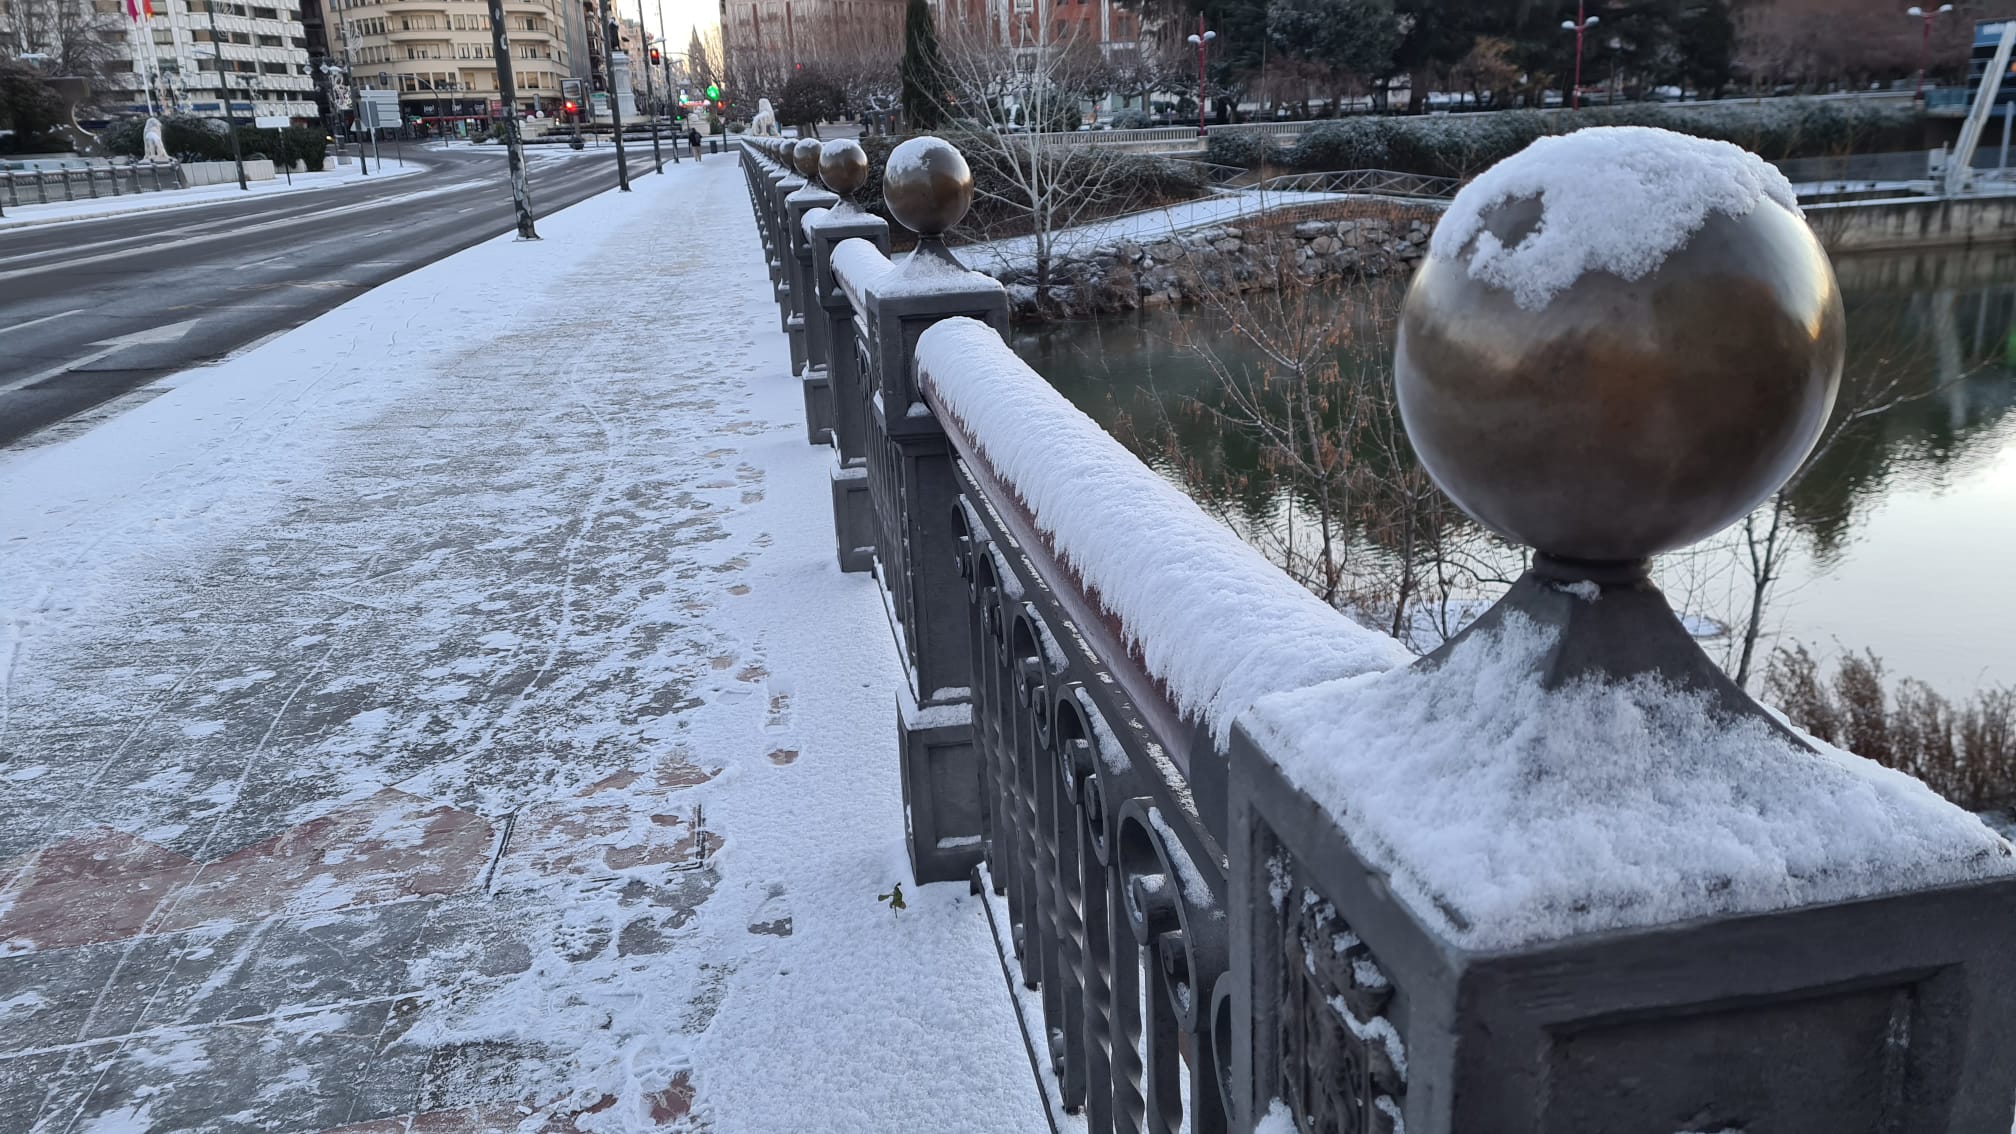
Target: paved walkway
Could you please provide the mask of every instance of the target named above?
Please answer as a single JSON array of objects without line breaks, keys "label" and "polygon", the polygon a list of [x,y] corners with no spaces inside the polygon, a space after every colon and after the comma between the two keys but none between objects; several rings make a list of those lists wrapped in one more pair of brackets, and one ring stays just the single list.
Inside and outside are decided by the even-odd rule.
[{"label": "paved walkway", "polygon": [[235,360],[146,388],[93,428],[0,456],[0,1132],[343,1131],[358,1134],[595,1130],[1036,1132],[1044,1122],[982,911],[960,886],[906,887],[900,914],[877,900],[906,875],[894,747],[894,657],[872,585],[834,569],[823,452],[807,446],[738,171],[712,157],[542,220],[543,243],[491,242],[395,281]]}]

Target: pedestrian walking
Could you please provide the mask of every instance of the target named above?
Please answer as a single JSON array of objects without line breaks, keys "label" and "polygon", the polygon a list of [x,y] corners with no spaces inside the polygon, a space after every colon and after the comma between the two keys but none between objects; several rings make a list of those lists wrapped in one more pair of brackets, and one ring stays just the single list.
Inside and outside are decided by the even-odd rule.
[{"label": "pedestrian walking", "polygon": [[689,126],[688,139],[693,158],[697,161],[702,160],[701,137],[696,127]]}]

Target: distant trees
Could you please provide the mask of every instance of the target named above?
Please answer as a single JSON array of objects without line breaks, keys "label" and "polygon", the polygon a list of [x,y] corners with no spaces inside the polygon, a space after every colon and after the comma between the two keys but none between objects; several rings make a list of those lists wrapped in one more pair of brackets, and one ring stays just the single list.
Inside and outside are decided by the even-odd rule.
[{"label": "distant trees", "polygon": [[32,61],[45,75],[53,77],[77,77],[96,81],[104,78],[106,66],[118,55],[118,47],[126,27],[118,5],[102,6],[90,0],[11,0],[0,9],[6,15],[0,26],[0,57]]},{"label": "distant trees", "polygon": [[942,116],[940,106],[944,83],[943,69],[933,17],[926,0],[908,0],[904,23],[904,49],[901,62],[901,106],[906,120],[913,130],[929,130],[937,126]]},{"label": "distant trees", "polygon": [[69,142],[58,134],[57,128],[69,120],[67,109],[61,97],[47,85],[42,74],[35,67],[10,59],[0,61],[0,132],[0,152],[36,152],[46,150],[69,150]]},{"label": "distant trees", "polygon": [[817,69],[797,71],[785,84],[775,107],[778,122],[782,125],[798,127],[812,137],[818,137],[818,123],[840,118],[846,110],[846,97],[838,86]]}]

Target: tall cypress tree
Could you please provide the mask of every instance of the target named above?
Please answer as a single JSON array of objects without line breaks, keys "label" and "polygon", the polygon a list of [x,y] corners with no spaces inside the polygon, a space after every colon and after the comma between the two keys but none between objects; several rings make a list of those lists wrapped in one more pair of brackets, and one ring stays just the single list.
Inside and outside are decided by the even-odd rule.
[{"label": "tall cypress tree", "polygon": [[902,108],[911,130],[927,130],[937,127],[942,119],[943,71],[933,19],[927,0],[908,0],[904,26],[905,48],[901,66],[902,90],[901,94]]}]

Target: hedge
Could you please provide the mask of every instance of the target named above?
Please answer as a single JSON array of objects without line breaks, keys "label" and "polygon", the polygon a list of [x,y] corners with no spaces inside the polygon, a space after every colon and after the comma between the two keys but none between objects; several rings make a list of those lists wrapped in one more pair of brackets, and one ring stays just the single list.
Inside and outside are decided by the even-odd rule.
[{"label": "hedge", "polygon": [[1918,122],[1912,109],[1891,106],[1871,107],[1850,100],[1789,99],[1705,104],[1636,103],[1571,112],[1511,110],[1454,116],[1344,118],[1311,128],[1286,147],[1257,132],[1218,133],[1209,138],[1208,157],[1214,163],[1255,168],[1265,165],[1308,171],[1373,168],[1466,178],[1546,135],[1605,125],[1646,125],[1737,143],[1769,160],[1915,148]]},{"label": "hedge", "polygon": [[[300,127],[276,129],[238,126],[240,152],[246,159],[261,158],[301,160],[308,171],[318,172],[324,169],[328,140],[320,129]],[[162,119],[164,149],[179,161],[229,161],[232,157],[230,139],[221,120],[188,116],[172,116]],[[144,118],[124,118],[99,133],[99,144],[112,153],[139,158],[144,152]]]}]

